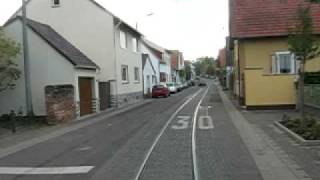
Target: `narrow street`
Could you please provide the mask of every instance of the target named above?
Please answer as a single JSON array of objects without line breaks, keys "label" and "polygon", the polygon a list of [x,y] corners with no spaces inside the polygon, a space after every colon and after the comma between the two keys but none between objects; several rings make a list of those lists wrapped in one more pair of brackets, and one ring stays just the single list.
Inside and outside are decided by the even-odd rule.
[{"label": "narrow street", "polygon": [[[0,180],[26,180],[45,179],[49,180],[66,179],[90,179],[131,180],[166,179],[183,180],[194,179],[197,173],[199,179],[262,179],[253,159],[228,116],[217,91],[217,87],[212,82],[208,82],[208,87],[201,88],[197,87],[190,88],[169,98],[156,99],[153,103],[86,127],[77,130],[34,146],[0,159],[0,167],[5,168],[23,167],[31,169],[24,174],[0,175]],[[59,172],[54,172],[53,167],[60,167]],[[193,119],[197,111],[196,123]],[[194,134],[195,143],[191,142]],[[45,173],[46,169],[53,174]]]}]

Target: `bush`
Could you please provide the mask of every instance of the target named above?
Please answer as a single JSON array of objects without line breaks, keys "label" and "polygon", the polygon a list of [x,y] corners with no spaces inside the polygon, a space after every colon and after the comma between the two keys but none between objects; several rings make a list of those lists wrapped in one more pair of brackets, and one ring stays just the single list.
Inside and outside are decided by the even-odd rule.
[{"label": "bush", "polygon": [[306,72],[305,75],[305,84],[320,84],[320,72]]},{"label": "bush", "polygon": [[300,119],[291,119],[287,117],[280,123],[282,124],[286,127],[302,137],[307,140],[320,140],[320,122],[315,119],[311,117],[308,117],[303,120],[303,121]]}]

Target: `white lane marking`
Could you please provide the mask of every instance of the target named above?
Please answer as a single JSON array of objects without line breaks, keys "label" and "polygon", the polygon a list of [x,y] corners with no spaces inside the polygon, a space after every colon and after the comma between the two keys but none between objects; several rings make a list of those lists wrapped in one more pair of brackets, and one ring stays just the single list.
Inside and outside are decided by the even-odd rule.
[{"label": "white lane marking", "polygon": [[209,90],[209,87],[208,87],[202,98],[200,100],[198,104],[194,113],[193,121],[192,138],[192,152],[193,170],[193,179],[195,180],[199,180],[200,178],[198,169],[198,165],[196,151],[196,134],[197,118],[199,110],[200,107]]},{"label": "white lane marking", "polygon": [[179,130],[183,130],[188,128],[189,126],[189,119],[192,117],[188,116],[179,116],[177,117],[178,119],[177,124],[176,124],[172,126],[172,129]]},{"label": "white lane marking", "polygon": [[0,167],[0,174],[5,175],[43,175],[68,174],[85,174],[92,170],[95,167],[93,166],[78,166],[76,167],[47,167],[43,168],[23,167]]},{"label": "white lane marking", "polygon": [[87,151],[92,149],[92,147],[88,147],[90,146],[86,147],[83,147],[75,150],[78,151]]},{"label": "white lane marking", "polygon": [[175,111],[167,122],[161,130],[159,134],[158,135],[147,153],[141,166],[140,167],[138,172],[134,180],[139,180],[145,167],[146,163],[148,160],[152,152],[163,134],[169,125],[178,114],[187,104],[191,102],[191,100],[195,98],[202,90],[201,88],[198,92],[197,92],[187,100]]},{"label": "white lane marking", "polygon": [[207,130],[214,129],[214,125],[213,120],[210,116],[200,116],[199,119],[198,123],[199,127],[199,129],[203,130]]}]

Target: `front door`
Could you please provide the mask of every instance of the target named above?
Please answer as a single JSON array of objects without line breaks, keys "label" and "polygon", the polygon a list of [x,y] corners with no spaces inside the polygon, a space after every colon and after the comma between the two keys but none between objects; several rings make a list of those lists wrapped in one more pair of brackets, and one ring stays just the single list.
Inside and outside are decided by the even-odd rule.
[{"label": "front door", "polygon": [[80,104],[80,116],[88,115],[93,113],[92,108],[92,78],[79,78],[79,86]]}]

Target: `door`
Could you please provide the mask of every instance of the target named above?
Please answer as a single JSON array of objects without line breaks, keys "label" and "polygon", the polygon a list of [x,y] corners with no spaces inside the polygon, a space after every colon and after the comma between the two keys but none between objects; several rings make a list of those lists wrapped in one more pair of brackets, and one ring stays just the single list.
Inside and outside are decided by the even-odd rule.
[{"label": "door", "polygon": [[110,83],[108,82],[100,82],[99,85],[100,105],[100,109],[101,111],[105,110],[110,107]]},{"label": "door", "polygon": [[79,78],[79,87],[80,105],[80,116],[88,115],[93,113],[92,108],[92,79],[90,78]]}]

